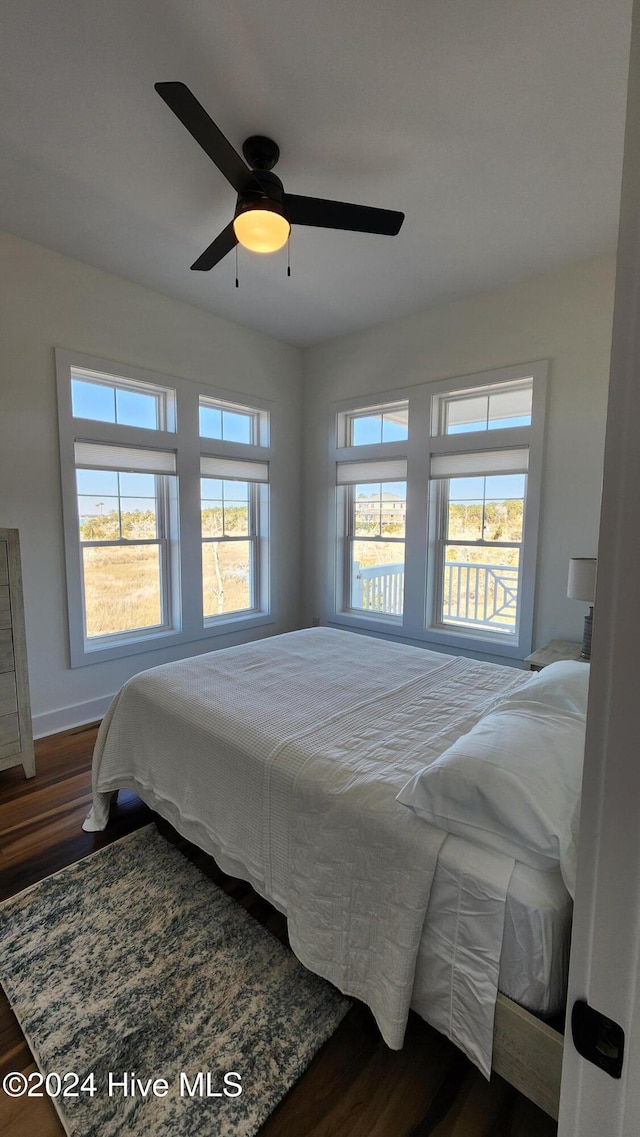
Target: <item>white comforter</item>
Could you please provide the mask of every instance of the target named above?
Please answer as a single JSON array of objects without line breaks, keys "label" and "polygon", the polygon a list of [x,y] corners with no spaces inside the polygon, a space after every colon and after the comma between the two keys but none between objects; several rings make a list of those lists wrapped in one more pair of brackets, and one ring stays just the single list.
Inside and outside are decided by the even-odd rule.
[{"label": "white comforter", "polygon": [[[329,629],[314,629],[268,639],[155,668],[132,678],[115,698],[101,728],[94,757],[94,804],[86,828],[104,828],[112,790],[130,787],[188,838],[213,855],[225,871],[238,873],[287,914],[292,949],[305,965],[370,1006],[388,1046],[401,1048],[413,988],[416,960],[438,854],[445,836],[395,800],[402,785],[472,726],[498,692],[513,688],[527,677],[521,672]],[[501,919],[493,921],[493,945],[483,943],[478,951],[500,958]],[[504,902],[510,869],[505,865]]]}]

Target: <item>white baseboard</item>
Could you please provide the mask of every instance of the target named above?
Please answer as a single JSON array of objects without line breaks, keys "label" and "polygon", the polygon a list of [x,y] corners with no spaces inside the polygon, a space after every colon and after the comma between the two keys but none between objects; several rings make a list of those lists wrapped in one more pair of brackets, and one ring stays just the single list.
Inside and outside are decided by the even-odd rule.
[{"label": "white baseboard", "polygon": [[112,701],[113,695],[108,695],[71,706],[33,716],[33,726],[34,738],[39,738],[70,729],[101,719]]}]

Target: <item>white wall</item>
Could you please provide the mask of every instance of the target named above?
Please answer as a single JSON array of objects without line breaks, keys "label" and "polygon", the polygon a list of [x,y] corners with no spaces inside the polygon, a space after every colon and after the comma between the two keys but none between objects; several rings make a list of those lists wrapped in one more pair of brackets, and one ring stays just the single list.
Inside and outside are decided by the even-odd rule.
[{"label": "white wall", "polygon": [[[12,236],[0,234],[0,525],[20,529],[32,703],[36,733],[44,733],[101,715],[108,699],[130,675],[141,669],[264,634],[283,632],[298,625],[299,542],[300,386],[301,356],[299,350]],[[241,635],[232,635],[70,670],[68,662],[65,579],[59,468],[54,350],[57,346],[276,401],[280,408],[288,462],[280,513],[288,521],[273,537],[278,559],[273,606],[278,616],[276,624]]]},{"label": "white wall", "polygon": [[304,566],[303,623],[308,624],[314,616],[326,622],[330,614],[322,567],[326,562],[327,494],[318,472],[326,463],[328,403],[343,398],[373,395],[416,384],[475,373],[544,358],[550,358],[550,390],[534,640],[536,648],[554,637],[581,640],[586,606],[565,597],[569,557],[596,555],[601,486],[613,303],[615,258],[604,257],[535,277],[500,291],[483,294],[316,346],[305,353],[305,397]]}]

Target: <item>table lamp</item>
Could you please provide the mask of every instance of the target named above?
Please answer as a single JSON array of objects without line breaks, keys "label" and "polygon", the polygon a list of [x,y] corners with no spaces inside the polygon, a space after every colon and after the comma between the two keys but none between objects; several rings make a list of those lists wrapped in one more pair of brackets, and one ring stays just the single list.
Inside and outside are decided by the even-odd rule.
[{"label": "table lamp", "polygon": [[584,629],[581,658],[590,661],[591,655],[592,622],[593,616],[593,606],[595,595],[596,572],[597,558],[570,558],[567,593],[569,598],[585,601],[590,605],[589,613],[584,617]]}]

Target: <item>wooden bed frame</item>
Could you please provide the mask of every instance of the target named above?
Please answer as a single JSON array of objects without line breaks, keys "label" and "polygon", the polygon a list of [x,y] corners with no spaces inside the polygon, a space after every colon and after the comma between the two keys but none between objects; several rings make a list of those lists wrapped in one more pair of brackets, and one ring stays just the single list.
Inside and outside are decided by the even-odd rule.
[{"label": "wooden bed frame", "polygon": [[559,1100],[564,1039],[563,1035],[499,992],[496,1004],[494,1027],[492,1069],[557,1121],[559,1110]]}]

